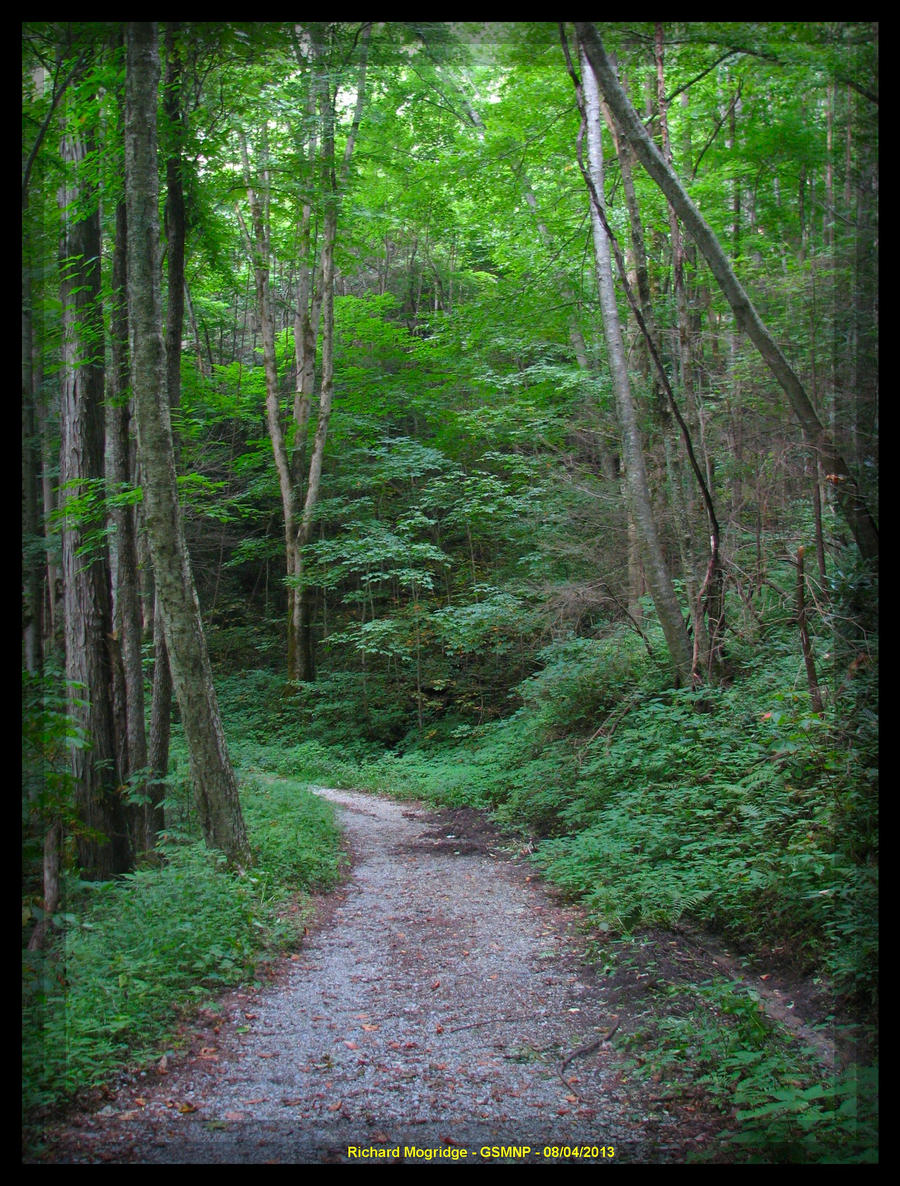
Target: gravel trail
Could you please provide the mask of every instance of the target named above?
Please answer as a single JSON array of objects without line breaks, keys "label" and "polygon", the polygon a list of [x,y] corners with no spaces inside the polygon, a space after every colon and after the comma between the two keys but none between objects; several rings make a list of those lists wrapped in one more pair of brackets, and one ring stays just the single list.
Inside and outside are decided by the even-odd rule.
[{"label": "gravel trail", "polygon": [[448,829],[452,816],[360,793],[317,789],[336,805],[354,859],[351,875],[334,897],[326,915],[271,987],[229,994],[223,1018],[182,1058],[124,1082],[110,1103],[68,1130],[66,1160],[144,1163],[375,1163],[385,1159],[428,1162],[507,1160],[519,1162],[640,1162],[666,1160],[651,1143],[641,1102],[628,1100],[613,1039],[604,1040],[615,1022],[595,977],[577,960],[577,913],[551,901],[524,861],[493,851],[491,833]]}]

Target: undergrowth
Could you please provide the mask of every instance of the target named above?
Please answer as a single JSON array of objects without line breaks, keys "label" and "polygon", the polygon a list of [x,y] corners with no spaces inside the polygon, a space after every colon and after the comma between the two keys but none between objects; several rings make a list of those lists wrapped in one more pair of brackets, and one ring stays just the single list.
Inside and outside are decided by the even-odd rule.
[{"label": "undergrowth", "polygon": [[694,985],[657,983],[655,1016],[626,1041],[637,1077],[662,1084],[663,1098],[675,1108],[700,1092],[729,1119],[721,1136],[694,1159],[735,1164],[864,1164],[878,1161],[878,1067],[851,1065],[840,1071],[823,1064],[819,1052],[769,1019],[754,991],[719,977]]},{"label": "undergrowth", "polygon": [[253,868],[243,874],[229,871],[221,854],[208,851],[192,834],[192,813],[185,786],[176,783],[166,812],[173,825],[160,847],[157,863],[111,882],[91,884],[69,877],[52,944],[41,953],[23,953],[23,1105],[26,1118],[69,1099],[76,1091],[103,1083],[118,1067],[155,1056],[170,1042],[178,1021],[228,987],[251,979],[262,957],[296,944],[302,934],[308,891],[332,889],[340,874],[339,832],[330,806],[296,783],[249,778],[242,781],[242,802],[254,856]]},{"label": "undergrowth", "polygon": [[[426,799],[440,805],[482,808],[535,841],[535,860],[547,878],[583,904],[595,929],[623,939],[685,920],[726,936],[739,950],[763,952],[792,971],[830,986],[840,1011],[873,1033],[878,1005],[878,910],[877,690],[871,636],[854,670],[826,630],[816,641],[820,671],[834,670],[825,687],[825,711],[813,711],[792,621],[775,598],[760,608],[753,630],[732,640],[731,680],[694,691],[672,691],[666,673],[632,634],[600,640],[562,640],[542,652],[543,668],[515,690],[521,707],[506,718],[479,725],[445,720],[385,754],[333,748],[323,742],[296,741],[279,751],[280,771]],[[723,982],[709,982],[686,994],[687,1005],[642,1039],[644,1065],[675,1080],[679,1067],[691,1066],[694,1084],[731,1116],[729,1135],[720,1155],[732,1161],[864,1162],[876,1159],[877,1068],[851,1065],[840,1075],[825,1073],[813,1055],[770,1024],[753,997]]]},{"label": "undergrowth", "polygon": [[[832,986],[836,1004],[871,1025],[877,1013],[877,692],[873,635],[836,645],[826,629],[813,639],[821,672],[833,665],[822,714],[812,709],[793,625],[780,600],[760,601],[752,626],[731,636],[730,680],[694,691],[672,691],[652,622],[645,623],[644,639],[620,630],[598,639],[559,639],[540,652],[538,669],[515,688],[506,717],[476,721],[449,702],[397,741],[397,719],[391,717],[389,749],[361,728],[343,676],[335,675],[317,691],[289,686],[269,672],[247,671],[223,679],[220,696],[233,756],[246,772],[243,801],[257,859],[250,875],[235,877],[198,846],[189,799],[174,795],[166,815],[171,839],[164,864],[100,888],[72,887],[59,944],[44,961],[26,962],[26,1100],[33,1107],[101,1079],[130,1052],[153,1049],[179,1009],[249,975],[265,946],[286,941],[282,904],[299,887],[334,884],[338,868],[338,836],[327,807],[294,782],[361,788],[448,806],[480,808],[535,842],[534,859],[546,877],[583,905],[595,930],[618,941],[685,920],[725,935],[739,949],[762,952]],[[695,1083],[733,1117],[728,1155],[735,1160],[867,1161],[874,1147],[874,1069],[850,1066],[844,1076],[824,1076],[813,1057],[772,1029],[753,998],[724,983],[709,982],[672,1001],[664,1021],[642,1038],[641,1063],[676,1081],[679,1067],[692,1066]]]}]

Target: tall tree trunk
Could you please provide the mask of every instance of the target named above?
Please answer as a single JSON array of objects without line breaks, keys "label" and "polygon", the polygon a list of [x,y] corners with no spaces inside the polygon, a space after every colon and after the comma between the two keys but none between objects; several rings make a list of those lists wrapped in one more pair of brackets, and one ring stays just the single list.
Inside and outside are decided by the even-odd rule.
[{"label": "tall tree trunk", "polygon": [[[183,332],[186,287],[184,266],[186,239],[186,225],[182,171],[183,120],[181,78],[181,61],[176,42],[176,35],[180,26],[177,22],[167,22],[165,33],[166,61],[164,85],[164,104],[169,134],[166,155],[166,193],[165,220],[167,241],[166,364],[166,397],[170,411],[181,406],[181,347]],[[165,827],[164,801],[168,771],[173,691],[169,658],[158,600],[154,594],[154,658],[149,747],[151,778],[149,789],[148,826],[159,832]],[[178,468],[178,441],[173,432],[176,473]],[[198,358],[203,358],[199,337],[197,343]]]},{"label": "tall tree trunk", "polygon": [[158,211],[157,94],[160,75],[156,25],[151,22],[128,22],[127,33],[125,160],[128,227],[128,287],[132,356],[132,376],[148,536],[172,677],[187,743],[199,817],[207,846],[222,850],[232,863],[249,864],[250,853],[234,772],[229,759],[217,703],[196,590],[189,562],[178,498],[170,413],[162,394],[166,389],[166,359],[162,323]]},{"label": "tall tree trunk", "polygon": [[[713,674],[718,656],[713,647],[713,632],[708,628],[703,594],[710,582],[704,579],[710,562],[709,548],[702,550],[697,544],[708,536],[698,518],[696,500],[692,487],[684,480],[682,460],[670,446],[670,439],[667,435],[667,455],[671,460],[671,481],[683,575],[693,624],[693,672]],[[676,326],[673,336],[672,357],[678,362],[675,371],[685,419],[690,421],[690,433],[693,440],[703,440],[702,424],[698,406],[689,303],[685,275],[686,247],[677,214],[671,202],[667,202],[672,253],[672,285],[675,298]],[[663,156],[669,167],[673,167],[673,154],[668,124],[668,105],[665,92],[663,31],[661,22],[656,22],[655,39],[655,55],[657,76],[657,104]],[[715,556],[713,578],[718,582],[721,577]],[[710,484],[708,463],[706,467],[707,489]],[[684,159],[691,160],[690,143]]]},{"label": "tall tree trunk", "polygon": [[628,138],[645,169],[668,197],[683,223],[696,242],[733,310],[739,326],[746,331],[785,393],[799,422],[819,453],[837,493],[838,502],[863,557],[875,563],[878,557],[878,531],[872,516],[844,459],[838,452],[830,435],[820,422],[804,388],[766,327],[727,259],[718,240],[659,151],[621,87],[596,29],[590,23],[576,22],[575,27],[594,76],[624,136]]},{"label": "tall tree trunk", "polygon": [[[596,207],[592,201],[591,218],[600,305],[621,433],[623,459],[631,513],[638,538],[645,578],[666,639],[677,685],[690,684],[692,654],[680,607],[662,550],[651,502],[640,431],[631,389],[613,279],[609,239]],[[589,164],[593,185],[600,204],[603,200],[603,165],[599,95],[596,85],[584,61],[583,66]]]},{"label": "tall tree trunk", "polygon": [[319,497],[325,450],[333,399],[334,361],[334,257],[341,197],[347,179],[365,102],[367,64],[371,25],[367,22],[362,31],[354,114],[339,168],[336,163],[335,126],[339,86],[332,82],[323,46],[317,45],[318,90],[322,123],[322,145],[324,220],[324,237],[321,262],[322,355],[319,409],[304,498],[295,540],[295,582],[299,593],[297,631],[298,678],[307,682],[315,678],[315,651],[312,616],[313,600],[312,589],[305,587],[303,550],[311,540],[314,514]]},{"label": "tall tree trunk", "polygon": [[62,551],[66,668],[72,714],[90,736],[89,748],[72,748],[76,803],[83,826],[76,835],[79,863],[87,879],[108,879],[131,868],[132,856],[124,803],[122,799],[113,693],[114,663],[109,559],[106,544],[89,538],[96,525],[85,508],[74,509],[79,495],[88,504],[95,484],[104,478],[104,411],[103,324],[100,300],[100,217],[97,201],[84,182],[81,167],[89,148],[79,136],[64,137],[65,183],[61,196],[64,213],[63,271],[62,288],[63,322],[62,442],[60,472],[63,511]]},{"label": "tall tree trunk", "polygon": [[[341,192],[346,181],[363,109],[370,26],[362,29],[355,109],[339,169],[335,161],[335,124],[339,82],[321,27],[312,27],[312,77],[306,116],[310,123],[317,104],[322,128],[321,172],[324,215],[323,244],[318,264],[314,266],[311,238],[311,203],[304,201],[300,222],[301,258],[294,329],[297,374],[293,405],[294,443],[289,453],[280,414],[275,339],[275,326],[269,288],[271,258],[266,194],[251,183],[250,161],[246,143],[242,144],[242,156],[253,230],[243,229],[253,258],[266,379],[266,416],[280,488],[285,534],[285,566],[288,594],[287,631],[287,678],[309,682],[314,679],[313,591],[304,584],[303,549],[311,538],[315,508],[318,501],[333,396],[334,282],[334,257]],[[319,403],[315,436],[303,490],[307,432],[310,419],[315,375],[316,338],[321,320],[323,342]],[[311,133],[304,151],[312,173],[318,137]],[[265,136],[259,173],[266,178]],[[304,66],[303,54],[295,38],[298,65]]]},{"label": "tall tree trunk", "polygon": [[[116,561],[114,587],[114,621],[122,663],[125,727],[125,774],[132,783],[137,772],[145,772],[148,762],[142,653],[142,621],[135,508],[125,505],[113,507],[111,515],[115,528]],[[126,282],[127,218],[123,200],[117,205],[110,314],[110,345],[111,363],[107,399],[108,465],[113,488],[122,488],[134,481],[131,466],[129,395],[130,381]],[[132,789],[140,796],[137,809],[132,812],[133,841],[137,853],[154,848],[163,821],[154,815],[146,773]]]},{"label": "tall tree trunk", "polygon": [[22,445],[23,540],[27,547],[23,576],[23,613],[22,617],[23,667],[31,674],[37,674],[42,668],[43,574],[44,568],[43,557],[38,549],[38,541],[41,537],[39,490],[40,456],[33,376],[33,326],[32,293],[28,262],[23,260],[22,281]]},{"label": "tall tree trunk", "polygon": [[[284,525],[285,553],[285,569],[287,581],[287,614],[286,635],[288,680],[299,679],[298,643],[297,639],[298,603],[296,544],[296,493],[286,439],[281,419],[275,339],[275,317],[270,294],[271,251],[264,204],[257,189],[251,182],[250,160],[246,140],[242,140],[241,153],[251,217],[251,231],[244,226],[245,237],[252,257],[264,364],[266,420],[278,478]],[[265,172],[267,163],[263,155],[260,172]],[[304,414],[309,415],[307,402]],[[295,396],[295,415],[298,403]]]},{"label": "tall tree trunk", "polygon": [[148,743],[148,764],[150,772],[150,787],[151,803],[159,805],[163,815],[163,827],[165,822],[162,806],[166,793],[166,779],[168,775],[171,729],[172,683],[162,612],[154,594],[153,625],[152,635],[154,659]]}]

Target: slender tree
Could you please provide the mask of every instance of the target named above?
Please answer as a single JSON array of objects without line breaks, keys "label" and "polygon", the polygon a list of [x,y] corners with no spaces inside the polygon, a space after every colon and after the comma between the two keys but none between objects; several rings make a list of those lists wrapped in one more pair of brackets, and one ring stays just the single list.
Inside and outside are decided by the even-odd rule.
[{"label": "slender tree", "polygon": [[64,516],[62,538],[66,672],[70,690],[72,714],[90,736],[90,748],[72,750],[76,802],[83,825],[77,837],[79,863],[86,878],[105,879],[128,870],[133,860],[121,790],[121,770],[114,697],[115,668],[118,658],[112,620],[109,557],[104,535],[95,531],[97,510],[91,499],[104,476],[104,394],[103,321],[100,294],[101,235],[98,195],[88,179],[86,164],[91,146],[80,130],[68,130],[63,140],[64,186],[60,195],[64,221],[62,298],[64,334],[62,386],[60,483]]},{"label": "slender tree", "polygon": [[[114,622],[121,662],[122,715],[124,719],[123,772],[138,800],[131,821],[136,852],[150,851],[164,822],[161,811],[153,808],[146,776],[148,761],[142,646],[143,640],[143,618],[140,593],[137,518],[136,508],[123,499],[115,501],[110,513],[114,530],[110,538],[114,557]],[[127,302],[127,218],[124,191],[116,202],[112,273],[112,290],[109,302],[109,331],[110,365],[107,384],[107,471],[113,490],[124,490],[135,482],[131,424]],[[124,135],[124,87],[118,95],[119,137]],[[115,39],[118,52],[124,56],[124,37],[120,31]]]},{"label": "slender tree", "polygon": [[875,522],[843,457],[838,453],[831,435],[821,423],[805,389],[761,318],[745,289],[738,279],[717,238],[658,149],[620,84],[596,28],[591,23],[576,22],[576,30],[587,60],[623,136],[627,138],[644,167],[665,194],[706,259],[741,328],[746,331],[786,395],[795,414],[809,440],[817,450],[836,490],[838,502],[855,538],[861,554],[866,560],[878,562],[878,532]]},{"label": "slender tree", "polygon": [[186,737],[199,816],[207,845],[224,851],[233,863],[247,864],[250,853],[234,775],[223,732],[178,500],[171,422],[166,393],[166,362],[161,303],[157,159],[157,102],[160,73],[156,25],[151,22],[128,22],[127,32],[125,155],[128,231],[128,296],[132,362],[132,378],[148,537],[173,682]]},{"label": "slender tree", "polygon": [[[170,410],[179,408],[181,396],[181,361],[184,314],[186,225],[184,196],[182,146],[184,123],[182,85],[182,64],[177,41],[178,22],[167,22],[165,34],[166,62],[164,85],[164,106],[169,134],[166,156],[166,200],[165,213],[167,264],[166,339],[166,397]],[[172,701],[172,680],[161,611],[153,613],[153,635],[154,659],[149,742],[149,759],[152,776],[149,808],[158,824],[164,822],[161,804],[165,792],[164,781],[168,773]],[[177,440],[173,435],[177,466]]]},{"label": "slender tree", "polygon": [[[309,36],[311,63],[310,97],[306,111],[309,118],[317,107],[321,135],[310,135],[307,146],[308,165],[317,159],[323,235],[317,266],[311,265],[311,207],[308,199],[302,206],[300,230],[301,258],[294,329],[297,376],[293,408],[293,447],[289,448],[280,414],[275,339],[275,319],[270,287],[271,249],[266,194],[251,183],[249,154],[245,139],[241,145],[252,229],[244,232],[253,256],[266,382],[266,416],[281,493],[288,587],[287,662],[288,678],[310,682],[315,675],[311,587],[304,575],[304,550],[312,538],[315,508],[318,502],[334,392],[334,260],[342,192],[345,188],[364,106],[370,25],[361,27],[354,113],[339,165],[336,160],[336,126],[341,74],[332,61],[337,48],[327,43],[335,30],[312,27]],[[321,322],[319,401],[314,438],[304,482],[307,430],[311,416],[316,356],[316,336]],[[261,135],[260,174],[264,180],[268,169],[266,134]],[[303,55],[295,33],[295,48],[301,64]]]},{"label": "slender tree", "polygon": [[649,491],[641,434],[632,393],[614,285],[609,237],[601,215],[604,189],[600,107],[598,90],[583,58],[583,72],[589,167],[596,200],[591,202],[591,223],[596,265],[598,290],[609,364],[614,388],[631,516],[635,526],[647,583],[662,625],[674,671],[676,684],[689,684],[692,670],[692,653],[681,610],[661,546]]}]

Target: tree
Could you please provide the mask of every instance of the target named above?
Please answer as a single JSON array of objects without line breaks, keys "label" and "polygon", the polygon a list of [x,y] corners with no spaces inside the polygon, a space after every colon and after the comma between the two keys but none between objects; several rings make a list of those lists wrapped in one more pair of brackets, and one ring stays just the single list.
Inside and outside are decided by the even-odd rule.
[{"label": "tree", "polygon": [[62,438],[60,465],[66,675],[71,697],[71,713],[90,739],[89,747],[72,749],[76,803],[82,823],[77,835],[78,855],[83,877],[106,880],[131,868],[132,857],[122,785],[119,735],[114,699],[114,683],[119,660],[112,619],[109,558],[104,531],[102,500],[96,497],[104,475],[104,397],[103,320],[100,292],[101,237],[99,199],[88,170],[89,140],[73,123],[63,138],[64,183],[60,195],[63,223],[61,302],[63,307]]},{"label": "tree", "polygon": [[576,22],[576,31],[599,87],[610,108],[623,136],[627,138],[648,173],[664,192],[703,254],[734,313],[740,328],[746,331],[787,396],[791,406],[806,435],[819,454],[830,480],[835,486],[838,501],[864,559],[877,563],[878,551],[878,531],[871,514],[843,457],[839,455],[831,435],[821,423],[806,390],[768,330],[729,262],[717,238],[654,143],[620,84],[595,27],[591,23]]},{"label": "tree", "polygon": [[[323,227],[322,242],[316,266],[311,229],[313,198],[308,192],[302,202],[299,233],[300,258],[294,323],[296,386],[292,412],[293,445],[289,447],[280,413],[275,342],[275,317],[270,290],[271,244],[268,196],[252,184],[246,138],[242,138],[242,154],[253,233],[247,234],[253,256],[266,378],[266,416],[281,493],[285,535],[286,572],[288,585],[287,662],[289,678],[309,682],[315,677],[311,590],[304,578],[304,551],[311,539],[314,513],[318,500],[334,390],[334,261],[341,196],[346,183],[363,109],[370,25],[361,28],[355,109],[339,167],[336,161],[336,125],[342,70],[334,61],[338,53],[336,28],[312,26],[307,35],[310,75],[305,116],[309,124],[322,130],[298,137],[310,177],[319,172],[318,200]],[[315,376],[316,344],[320,320],[322,337],[319,405],[315,433],[304,486],[304,467]],[[264,128],[261,138],[260,176],[268,178],[268,137]],[[293,30],[298,66],[306,66],[297,30]]]},{"label": "tree", "polygon": [[126,33],[127,59],[126,82],[125,157],[128,233],[128,298],[132,364],[132,381],[142,475],[146,525],[172,677],[187,742],[198,812],[207,845],[224,851],[233,863],[249,864],[250,852],[233,769],[228,754],[219,712],[199,606],[185,541],[177,488],[172,430],[166,392],[166,359],[161,310],[157,159],[157,96],[160,74],[156,25],[148,22],[129,22]]},{"label": "tree", "polygon": [[[142,655],[142,612],[139,579],[137,509],[130,495],[135,482],[131,445],[130,366],[128,351],[126,205],[124,191],[117,195],[109,309],[109,342],[110,364],[107,379],[106,419],[107,423],[107,477],[114,496],[110,501],[111,549],[114,556],[113,619],[121,662],[120,699],[124,701],[118,714],[124,721],[122,756],[123,779],[130,783],[136,802],[131,821],[136,852],[152,851],[164,822],[162,809],[152,801],[147,781],[148,759]],[[120,83],[117,98],[117,141],[123,142],[124,90]],[[116,54],[124,61],[124,39],[120,30],[115,39]]]},{"label": "tree", "polygon": [[587,68],[587,60],[582,46],[588,156],[595,200],[591,202],[591,220],[601,312],[607,345],[607,356],[615,393],[630,510],[637,534],[645,574],[667,643],[677,685],[689,684],[692,668],[692,651],[671,577],[661,546],[650,497],[640,430],[631,388],[614,286],[609,238],[602,217],[604,183],[599,95]]}]

